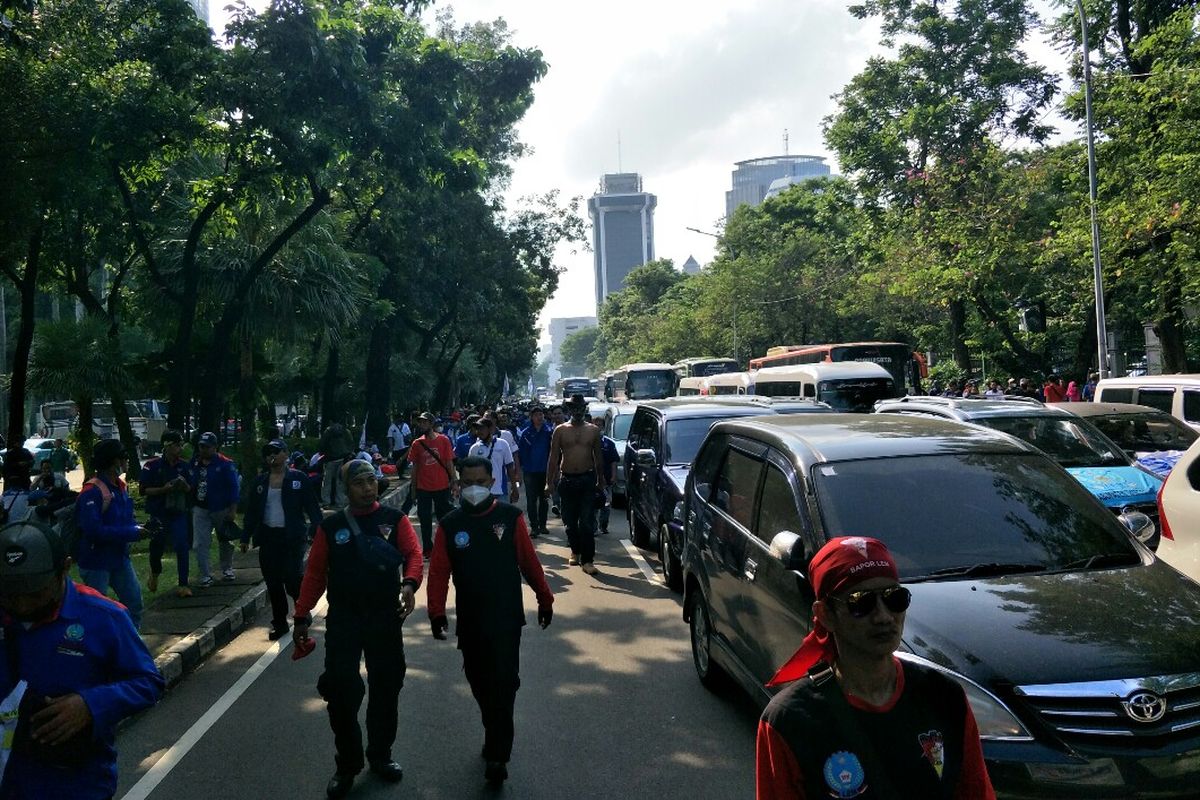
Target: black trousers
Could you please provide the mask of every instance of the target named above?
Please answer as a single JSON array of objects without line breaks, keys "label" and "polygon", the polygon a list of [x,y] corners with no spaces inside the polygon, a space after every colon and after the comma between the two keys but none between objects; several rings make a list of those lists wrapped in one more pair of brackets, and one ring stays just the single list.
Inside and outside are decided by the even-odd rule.
[{"label": "black trousers", "polygon": [[545,496],[546,480],[546,472],[524,472],[527,507],[527,515],[532,532],[541,532],[546,530],[549,507],[549,499]]},{"label": "black trousers", "polygon": [[432,552],[434,528],[434,514],[438,522],[452,510],[451,495],[450,488],[440,490],[416,490],[416,504],[421,531],[423,552],[428,555]]},{"label": "black trousers", "polygon": [[272,610],[272,624],[278,628],[286,628],[289,610],[288,597],[294,602],[298,599],[303,573],[304,542],[302,538],[289,539],[285,529],[263,527],[258,530],[259,562]]},{"label": "black trousers", "polygon": [[376,763],[390,760],[398,722],[398,697],[403,684],[406,668],[400,622],[395,607],[381,607],[368,610],[339,607],[331,603],[327,620],[325,668],[318,681],[318,692],[326,700],[331,729],[334,735],[336,771],[340,774],[356,774],[364,768],[364,752],[358,712],[367,691],[359,672],[360,660],[365,657],[370,693],[366,715],[367,745],[365,753],[367,762]]},{"label": "black trousers", "polygon": [[593,525],[593,506],[596,488],[596,477],[594,472],[589,472],[573,475],[563,475],[558,485],[561,513],[571,550],[579,559],[582,564],[593,563],[595,551],[595,537]]},{"label": "black trousers", "polygon": [[516,693],[520,686],[519,669],[519,653],[521,629],[510,632],[498,632],[461,638],[458,645],[462,653],[464,672],[480,710],[485,732],[483,754],[485,760],[506,763],[510,760],[514,736],[514,709]]}]

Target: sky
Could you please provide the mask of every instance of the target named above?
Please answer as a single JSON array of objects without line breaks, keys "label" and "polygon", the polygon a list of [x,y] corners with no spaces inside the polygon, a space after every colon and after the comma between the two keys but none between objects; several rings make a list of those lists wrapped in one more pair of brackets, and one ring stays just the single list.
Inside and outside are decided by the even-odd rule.
[{"label": "sky", "polygon": [[[703,265],[712,259],[716,239],[687,230],[691,227],[716,232],[724,212],[724,196],[736,161],[783,154],[785,130],[790,154],[827,156],[836,174],[838,165],[822,140],[821,121],[835,110],[834,96],[879,48],[877,23],[853,18],[845,0],[614,0],[588,4],[569,0],[461,0],[437,4],[430,16],[450,6],[458,23],[506,19],[517,46],[541,49],[550,71],[536,87],[534,104],[519,127],[520,138],[532,151],[515,164],[508,200],[511,207],[523,197],[558,189],[563,197],[583,196],[578,213],[587,220],[586,198],[596,192],[602,173],[621,171],[641,173],[645,190],[658,196],[655,217],[656,257],[672,259],[678,268],[691,254]],[[557,255],[564,270],[558,289],[541,315],[542,339],[551,317],[595,315],[593,257],[587,249],[562,247]],[[222,0],[210,0],[213,28],[221,30],[227,17]],[[1037,56],[1057,57],[1036,43]],[[266,0],[250,0],[252,6],[263,7]]]}]

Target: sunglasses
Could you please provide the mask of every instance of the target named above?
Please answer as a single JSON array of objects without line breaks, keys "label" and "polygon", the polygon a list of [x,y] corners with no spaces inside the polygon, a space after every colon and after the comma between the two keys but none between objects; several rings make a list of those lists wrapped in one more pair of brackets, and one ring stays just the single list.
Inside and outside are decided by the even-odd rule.
[{"label": "sunglasses", "polygon": [[907,588],[900,586],[893,586],[881,590],[859,591],[853,592],[843,598],[832,596],[828,599],[834,599],[844,604],[853,618],[865,618],[875,610],[877,603],[877,599],[882,600],[884,607],[892,613],[902,613],[910,607],[912,597],[911,593]]}]

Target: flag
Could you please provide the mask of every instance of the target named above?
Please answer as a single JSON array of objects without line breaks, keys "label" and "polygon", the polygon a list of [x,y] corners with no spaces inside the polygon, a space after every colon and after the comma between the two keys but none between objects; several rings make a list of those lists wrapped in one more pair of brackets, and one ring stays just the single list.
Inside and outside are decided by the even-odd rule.
[{"label": "flag", "polygon": [[502,391],[502,397],[508,397],[510,393],[510,383],[508,374],[506,372],[505,376]]}]

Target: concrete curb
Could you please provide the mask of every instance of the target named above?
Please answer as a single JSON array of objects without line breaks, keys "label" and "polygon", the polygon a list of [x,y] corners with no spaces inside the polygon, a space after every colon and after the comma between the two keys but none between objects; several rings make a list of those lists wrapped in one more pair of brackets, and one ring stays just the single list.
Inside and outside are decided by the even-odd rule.
[{"label": "concrete curb", "polygon": [[248,589],[230,605],[163,652],[154,660],[168,687],[172,687],[216,650],[229,642],[252,622],[258,611],[267,605],[266,584],[261,582]]}]

